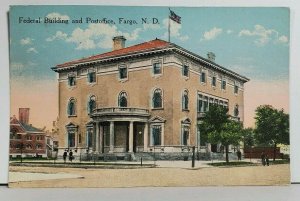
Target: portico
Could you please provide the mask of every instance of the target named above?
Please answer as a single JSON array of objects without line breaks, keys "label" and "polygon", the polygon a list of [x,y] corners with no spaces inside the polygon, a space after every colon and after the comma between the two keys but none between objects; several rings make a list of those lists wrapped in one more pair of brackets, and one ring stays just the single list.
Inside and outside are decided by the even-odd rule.
[{"label": "portico", "polygon": [[94,124],[94,136],[93,149],[94,153],[98,154],[105,153],[130,153],[147,151],[148,147],[148,132],[149,128],[148,123],[149,114],[148,110],[144,109],[136,108],[119,108],[102,108],[94,110],[91,116],[93,120]]}]

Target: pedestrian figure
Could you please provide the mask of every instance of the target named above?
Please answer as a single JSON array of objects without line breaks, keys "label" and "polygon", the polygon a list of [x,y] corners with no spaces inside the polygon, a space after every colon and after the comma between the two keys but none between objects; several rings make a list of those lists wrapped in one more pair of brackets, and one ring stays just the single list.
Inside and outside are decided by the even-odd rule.
[{"label": "pedestrian figure", "polygon": [[73,159],[74,159],[72,150],[70,150],[69,155],[69,159],[71,163]]},{"label": "pedestrian figure", "polygon": [[66,149],[63,154],[63,159],[65,164],[66,163],[67,155],[68,155]]},{"label": "pedestrian figure", "polygon": [[266,155],[266,165],[269,166],[269,157],[270,156]]},{"label": "pedestrian figure", "polygon": [[241,151],[239,149],[237,152],[238,161],[241,161]]},{"label": "pedestrian figure", "polygon": [[261,157],[263,167],[264,166],[266,165],[266,156],[264,152],[262,152]]}]

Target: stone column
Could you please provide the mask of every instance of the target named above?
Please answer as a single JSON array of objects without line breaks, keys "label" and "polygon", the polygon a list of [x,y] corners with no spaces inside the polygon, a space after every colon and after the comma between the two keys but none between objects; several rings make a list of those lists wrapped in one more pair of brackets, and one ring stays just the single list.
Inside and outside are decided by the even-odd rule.
[{"label": "stone column", "polygon": [[133,121],[130,121],[129,130],[129,151],[130,153],[133,152]]},{"label": "stone column", "polygon": [[114,151],[114,121],[110,121],[110,148],[109,153],[113,153]]},{"label": "stone column", "polygon": [[93,132],[92,145],[94,153],[96,150],[96,132],[97,128],[96,130],[97,125],[96,121],[93,125]]},{"label": "stone column", "polygon": [[147,152],[148,150],[148,124],[146,121],[144,128],[144,152]]},{"label": "stone column", "polygon": [[99,136],[100,134],[99,139],[99,153],[102,153],[103,147],[103,141],[104,137],[103,139],[104,132],[103,131],[103,127],[100,123],[99,128],[100,126]]},{"label": "stone column", "polygon": [[96,143],[95,148],[95,152],[98,153],[99,153],[99,144],[100,146],[99,137],[99,130],[100,130],[99,126],[99,122],[96,122],[96,138],[95,141],[96,141],[95,145]]}]

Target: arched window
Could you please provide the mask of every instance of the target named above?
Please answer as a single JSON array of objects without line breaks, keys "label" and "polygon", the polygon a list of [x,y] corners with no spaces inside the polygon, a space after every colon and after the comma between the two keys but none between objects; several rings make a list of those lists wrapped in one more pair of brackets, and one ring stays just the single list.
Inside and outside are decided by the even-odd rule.
[{"label": "arched window", "polygon": [[118,99],[118,103],[119,107],[127,107],[127,93],[125,92],[121,92],[119,95]]},{"label": "arched window", "polygon": [[88,101],[88,114],[91,114],[92,113],[95,108],[96,110],[96,98],[93,94],[92,97],[91,95]]},{"label": "arched window", "polygon": [[68,107],[68,114],[69,116],[74,115],[75,115],[75,108],[76,110],[75,105],[75,100],[76,99],[72,98],[69,100]]},{"label": "arched window", "polygon": [[182,100],[182,109],[184,110],[188,110],[188,104],[189,100],[188,96],[188,92],[186,89],[183,93]]},{"label": "arched window", "polygon": [[32,145],[28,144],[26,145],[26,149],[31,150],[32,149]]},{"label": "arched window", "polygon": [[236,103],[234,110],[234,115],[236,118],[239,114],[239,107]]},{"label": "arched window", "polygon": [[41,144],[37,144],[36,147],[36,149],[40,150],[41,148],[42,150],[42,145]]},{"label": "arched window", "polygon": [[153,108],[162,108],[162,90],[160,89],[155,89],[153,94],[152,103]]}]

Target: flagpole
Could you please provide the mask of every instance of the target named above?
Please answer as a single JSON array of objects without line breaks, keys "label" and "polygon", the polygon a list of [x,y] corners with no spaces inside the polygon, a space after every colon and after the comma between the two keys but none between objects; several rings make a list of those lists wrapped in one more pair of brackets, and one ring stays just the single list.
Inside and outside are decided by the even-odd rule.
[{"label": "flagpole", "polygon": [[168,21],[168,41],[170,44],[170,9],[169,7]]}]

